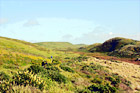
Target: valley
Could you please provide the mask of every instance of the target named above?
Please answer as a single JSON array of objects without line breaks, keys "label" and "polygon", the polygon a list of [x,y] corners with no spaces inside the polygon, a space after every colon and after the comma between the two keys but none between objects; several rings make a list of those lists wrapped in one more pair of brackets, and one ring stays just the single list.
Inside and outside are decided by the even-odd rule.
[{"label": "valley", "polygon": [[[72,50],[65,48],[65,50],[61,50],[44,47],[44,46],[24,41],[4,37],[0,37],[0,92],[5,93],[25,92],[50,93],[107,93],[116,93],[125,92],[129,93],[140,92],[140,68],[139,61],[134,61],[137,57],[130,58],[110,56],[106,53],[95,52],[93,53],[87,50],[85,50],[88,46],[82,46],[71,48]],[[81,47],[85,47],[84,50],[80,51]],[[46,65],[41,65],[43,61]],[[63,45],[60,47],[63,48]]]}]

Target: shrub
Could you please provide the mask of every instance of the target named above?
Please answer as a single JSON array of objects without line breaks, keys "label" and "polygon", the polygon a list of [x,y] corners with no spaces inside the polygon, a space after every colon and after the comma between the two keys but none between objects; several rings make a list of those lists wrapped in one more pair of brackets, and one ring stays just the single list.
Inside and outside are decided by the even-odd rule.
[{"label": "shrub", "polygon": [[119,83],[121,82],[120,77],[116,75],[117,76],[113,75],[114,77],[109,76],[104,78],[108,79],[108,80],[112,82],[110,83],[116,87],[118,87]]},{"label": "shrub", "polygon": [[50,78],[53,80],[58,82],[60,83],[64,82],[62,83],[66,83],[68,79],[63,75],[58,72],[59,71],[48,70],[47,72],[47,70],[41,74],[44,76]]},{"label": "shrub", "polygon": [[123,83],[128,86],[132,85],[131,84],[131,82],[127,80],[124,80]]},{"label": "shrub", "polygon": [[57,65],[61,63],[59,60],[53,59],[53,60],[52,64],[55,65]]},{"label": "shrub", "polygon": [[0,72],[0,92],[4,93],[5,92],[10,88],[10,84],[9,79],[10,81],[10,76],[4,73],[5,72]]},{"label": "shrub", "polygon": [[69,67],[61,65],[60,68],[64,70],[65,71],[71,72],[74,73],[74,70]]},{"label": "shrub", "polygon": [[85,61],[89,58],[88,57],[81,55],[81,56],[73,58],[72,59],[72,60],[80,62]]},{"label": "shrub", "polygon": [[53,66],[53,64],[52,63],[49,63],[45,64],[45,66]]},{"label": "shrub", "polygon": [[44,71],[44,68],[40,66],[36,65],[32,65],[32,67],[31,65],[28,69],[30,73],[31,71],[35,74],[39,73],[40,72]]},{"label": "shrub", "polygon": [[49,70],[58,71],[59,72],[60,71],[57,67],[53,66],[46,66],[45,69]]},{"label": "shrub", "polygon": [[95,64],[89,66],[88,65],[84,66],[83,66],[81,70],[85,70],[95,74],[97,71],[95,70],[102,70],[103,68],[103,66]]},{"label": "shrub", "polygon": [[[51,66],[47,66],[44,68],[40,66],[34,65],[32,67],[31,65],[29,69],[28,67],[29,72],[33,72],[34,74],[38,74],[39,73],[43,76],[48,78],[52,78],[51,79],[60,83],[64,82],[65,84],[67,80],[67,78],[59,73],[59,69],[57,67]],[[46,68],[46,69],[45,70],[45,68]]]},{"label": "shrub", "polygon": [[10,82],[3,80],[0,84],[0,92],[2,93],[6,93],[6,91],[10,89],[11,85],[10,87]]},{"label": "shrub", "polygon": [[84,56],[81,56],[77,57],[77,59],[79,62],[84,61],[88,59],[88,57]]},{"label": "shrub", "polygon": [[89,75],[86,75],[87,78],[91,78],[93,76]]},{"label": "shrub", "polygon": [[43,81],[39,80],[41,79],[39,78],[35,75],[31,73],[30,73],[27,71],[21,71],[23,72],[19,72],[16,74],[15,75],[13,78],[13,85],[15,83],[17,85],[25,85],[23,86],[31,85],[31,86],[39,88],[41,90],[43,90],[45,85]]},{"label": "shrub", "polygon": [[116,88],[109,85],[110,84],[102,85],[98,85],[94,84],[89,87],[87,88],[91,91],[93,91],[97,92],[97,91],[101,93],[116,93],[117,91],[117,89]]},{"label": "shrub", "polygon": [[54,72],[52,72],[49,74],[52,80],[54,80],[60,83],[63,83],[61,82],[66,83],[67,82],[67,78],[63,75],[59,73],[57,73],[53,71]]},{"label": "shrub", "polygon": [[0,92],[5,93],[10,90],[11,90],[13,86],[21,85],[26,86],[30,85],[31,86],[39,88],[41,90],[43,90],[45,85],[43,81],[40,80],[40,78],[36,77],[37,76],[33,74],[28,72],[29,71],[21,71],[23,72],[19,72],[15,74],[12,78],[12,79],[9,80],[7,77],[8,76],[3,76],[6,78],[2,78],[6,80],[3,80],[0,84]]},{"label": "shrub", "polygon": [[102,83],[102,79],[98,78],[93,78],[95,79],[90,82],[101,84]]},{"label": "shrub", "polygon": [[18,66],[12,65],[4,65],[3,67],[7,69],[19,69]]},{"label": "shrub", "polygon": [[105,78],[112,82],[116,80],[112,77],[110,76],[106,77]]},{"label": "shrub", "polygon": [[9,80],[10,76],[4,73],[5,72],[0,72],[0,81],[3,80]]},{"label": "shrub", "polygon": [[83,89],[83,90],[78,93],[93,93],[88,89]]},{"label": "shrub", "polygon": [[70,57],[65,57],[65,59],[70,59]]}]

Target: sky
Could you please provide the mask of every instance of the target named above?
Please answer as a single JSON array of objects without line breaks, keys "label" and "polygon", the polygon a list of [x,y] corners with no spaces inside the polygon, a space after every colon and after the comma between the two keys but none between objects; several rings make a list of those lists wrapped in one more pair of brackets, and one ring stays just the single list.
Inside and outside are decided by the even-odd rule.
[{"label": "sky", "polygon": [[86,44],[101,43],[111,38],[115,37],[119,37],[130,38],[136,40],[140,40],[140,0],[0,0],[0,36],[18,39],[23,40],[30,42],[70,42],[74,44]]}]

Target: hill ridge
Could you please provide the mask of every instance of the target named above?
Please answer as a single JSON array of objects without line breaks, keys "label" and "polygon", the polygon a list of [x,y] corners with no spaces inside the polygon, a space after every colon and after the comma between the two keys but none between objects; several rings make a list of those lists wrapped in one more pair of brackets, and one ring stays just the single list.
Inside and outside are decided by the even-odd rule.
[{"label": "hill ridge", "polygon": [[139,54],[140,46],[140,41],[126,38],[118,37],[114,37],[116,38],[112,38],[110,39],[105,41],[104,43],[100,44],[94,44],[87,47],[87,50],[91,52],[106,52],[110,55],[112,56],[127,57],[140,57],[140,52]]}]

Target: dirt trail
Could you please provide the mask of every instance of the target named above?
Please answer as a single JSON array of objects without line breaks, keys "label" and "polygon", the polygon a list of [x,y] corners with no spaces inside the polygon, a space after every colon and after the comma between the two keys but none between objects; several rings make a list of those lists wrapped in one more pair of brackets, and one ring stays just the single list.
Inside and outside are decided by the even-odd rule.
[{"label": "dirt trail", "polygon": [[136,61],[135,62],[136,58],[121,58],[113,56],[109,56],[102,53],[94,53],[80,52],[73,52],[75,53],[82,54],[80,55],[85,55],[93,57],[100,59],[109,60],[113,60],[122,61],[135,64],[140,65],[140,61]]},{"label": "dirt trail", "polygon": [[140,91],[140,65],[138,65],[134,64],[121,61],[113,61],[115,62],[111,61],[102,59],[98,59],[94,57],[90,57],[88,60],[88,62],[98,63],[99,64],[107,67],[107,69],[111,72],[116,73],[121,76],[125,78],[130,81],[131,81],[132,85],[133,86],[131,86],[134,91],[136,91],[136,89],[139,89]]}]

